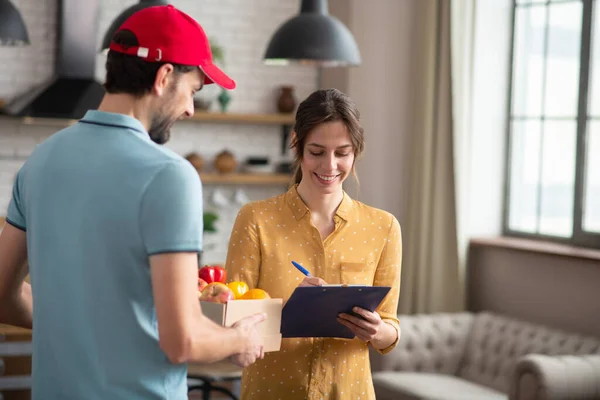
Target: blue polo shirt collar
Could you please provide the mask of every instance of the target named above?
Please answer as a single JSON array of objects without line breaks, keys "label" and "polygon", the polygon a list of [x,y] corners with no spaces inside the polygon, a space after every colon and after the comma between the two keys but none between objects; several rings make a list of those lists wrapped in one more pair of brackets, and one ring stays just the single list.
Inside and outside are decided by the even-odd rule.
[{"label": "blue polo shirt collar", "polygon": [[137,119],[124,114],[106,112],[95,110],[88,110],[84,116],[79,122],[84,123],[131,130],[137,135],[144,139],[149,141],[151,140],[148,133],[142,123]]}]

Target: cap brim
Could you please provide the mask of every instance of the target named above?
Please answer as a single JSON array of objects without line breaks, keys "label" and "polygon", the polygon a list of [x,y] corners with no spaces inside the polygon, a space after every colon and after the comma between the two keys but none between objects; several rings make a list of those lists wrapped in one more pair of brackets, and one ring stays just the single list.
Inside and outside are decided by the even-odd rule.
[{"label": "cap brim", "polygon": [[204,65],[200,65],[199,67],[205,75],[205,84],[215,83],[221,87],[230,90],[235,89],[236,85],[235,81],[226,74],[218,67],[214,64],[208,64]]}]

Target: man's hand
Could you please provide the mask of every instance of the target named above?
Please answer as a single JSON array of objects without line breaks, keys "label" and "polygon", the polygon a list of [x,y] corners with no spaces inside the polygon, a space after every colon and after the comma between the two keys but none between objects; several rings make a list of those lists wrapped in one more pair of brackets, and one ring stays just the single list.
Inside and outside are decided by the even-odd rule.
[{"label": "man's hand", "polygon": [[231,356],[230,360],[237,365],[243,368],[253,364],[258,359],[263,359],[264,355],[262,338],[258,333],[256,327],[259,323],[263,322],[266,318],[266,314],[262,313],[263,314],[256,314],[252,316],[244,318],[235,323],[232,327],[238,331],[241,339],[246,341],[246,350],[241,353]]},{"label": "man's hand", "polygon": [[307,276],[306,276],[300,284],[299,287],[317,286],[321,286],[327,284],[323,279],[317,277]]}]

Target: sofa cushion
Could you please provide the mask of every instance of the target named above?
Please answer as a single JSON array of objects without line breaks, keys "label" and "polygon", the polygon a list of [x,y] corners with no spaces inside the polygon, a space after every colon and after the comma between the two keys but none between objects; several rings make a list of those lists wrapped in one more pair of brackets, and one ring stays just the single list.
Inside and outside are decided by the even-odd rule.
[{"label": "sofa cushion", "polygon": [[469,313],[459,313],[453,314],[441,313],[428,315],[401,315],[400,320],[401,336],[397,347],[389,354],[382,356],[371,351],[371,364],[373,372],[386,370],[428,372],[433,373],[442,373],[452,375],[456,375],[467,345],[468,336],[472,326],[474,316]]},{"label": "sofa cushion", "polygon": [[543,326],[517,320],[489,313],[480,313],[475,318],[466,351],[458,376],[505,393],[509,392],[511,375],[519,358],[528,354],[537,354],[554,355],[569,354],[576,355],[600,353],[600,341],[595,339],[548,328]]},{"label": "sofa cushion", "polygon": [[476,400],[507,400],[509,396],[491,389],[454,376],[439,374],[404,372],[382,371],[373,374],[373,382],[377,400],[465,400],[469,399]]}]

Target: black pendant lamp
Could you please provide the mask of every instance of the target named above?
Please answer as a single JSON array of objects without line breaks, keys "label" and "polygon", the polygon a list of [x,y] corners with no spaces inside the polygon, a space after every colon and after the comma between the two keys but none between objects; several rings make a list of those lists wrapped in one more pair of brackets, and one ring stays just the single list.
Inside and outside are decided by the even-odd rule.
[{"label": "black pendant lamp", "polygon": [[153,6],[165,5],[170,4],[165,0],[140,0],[138,3],[126,9],[117,16],[108,29],[103,39],[102,44],[101,50],[105,50],[109,48],[113,36],[119,28],[124,22],[127,19],[136,12],[145,8]]},{"label": "black pendant lamp", "polygon": [[27,30],[21,15],[14,5],[8,0],[0,0],[0,46],[11,46],[26,45],[30,43]]},{"label": "black pendant lamp", "polygon": [[328,0],[302,0],[300,14],[288,20],[279,27],[270,40],[264,58],[265,64],[273,65],[306,64],[324,67],[345,66],[355,66],[361,63],[360,52],[352,34],[342,22],[328,13]]}]

